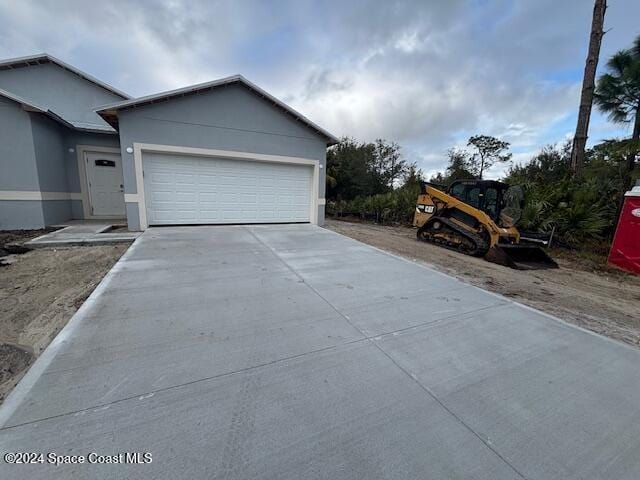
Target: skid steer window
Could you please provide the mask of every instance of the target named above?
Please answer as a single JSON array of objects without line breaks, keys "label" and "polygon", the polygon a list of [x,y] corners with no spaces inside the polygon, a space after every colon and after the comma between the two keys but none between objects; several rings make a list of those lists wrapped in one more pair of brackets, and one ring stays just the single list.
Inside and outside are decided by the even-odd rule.
[{"label": "skid steer window", "polygon": [[524,192],[521,186],[512,186],[504,193],[503,202],[504,205],[500,214],[500,226],[507,228],[514,226],[521,218],[524,205]]},{"label": "skid steer window", "polygon": [[480,207],[480,188],[478,187],[472,187],[467,193],[467,203],[474,207],[475,208],[479,209]]},{"label": "skid steer window", "polygon": [[499,212],[498,201],[498,191],[494,188],[487,188],[485,192],[484,201],[484,210],[494,221],[498,219]]},{"label": "skid steer window", "polygon": [[463,184],[455,184],[451,192],[452,196],[459,199],[459,200],[466,201],[464,193],[465,193],[465,185]]}]

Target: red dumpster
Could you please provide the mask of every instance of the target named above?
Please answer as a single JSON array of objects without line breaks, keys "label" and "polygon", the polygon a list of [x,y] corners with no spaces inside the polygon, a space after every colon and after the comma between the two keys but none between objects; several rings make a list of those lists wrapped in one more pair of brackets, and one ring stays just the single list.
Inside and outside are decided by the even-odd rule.
[{"label": "red dumpster", "polygon": [[630,191],[625,194],[624,202],[612,245],[608,259],[608,262],[622,269],[638,274],[640,274],[640,186],[636,186]]}]

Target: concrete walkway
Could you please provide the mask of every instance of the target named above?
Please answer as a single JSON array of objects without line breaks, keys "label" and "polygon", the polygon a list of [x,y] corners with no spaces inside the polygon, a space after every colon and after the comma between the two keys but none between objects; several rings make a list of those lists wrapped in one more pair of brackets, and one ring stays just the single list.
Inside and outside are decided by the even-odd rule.
[{"label": "concrete walkway", "polygon": [[379,478],[532,479],[640,479],[640,351],[582,330],[419,265],[395,257],[316,226],[282,226],[154,228],[146,231],[132,246],[63,331],[46,350],[0,410],[0,451],[113,455],[124,452],[151,452],[153,462],[145,465],[0,465],[0,478],[146,478],[375,479]]},{"label": "concrete walkway", "polygon": [[116,226],[113,222],[76,220],[64,225],[60,225],[60,229],[33,239],[24,244],[31,248],[57,247],[85,245],[100,245],[131,242],[141,235],[141,232],[132,232],[127,230],[121,231],[112,231]]}]

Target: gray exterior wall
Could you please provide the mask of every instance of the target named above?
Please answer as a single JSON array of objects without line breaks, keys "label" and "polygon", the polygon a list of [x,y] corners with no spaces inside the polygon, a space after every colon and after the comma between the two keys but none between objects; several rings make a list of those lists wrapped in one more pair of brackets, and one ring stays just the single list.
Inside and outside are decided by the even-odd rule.
[{"label": "gray exterior wall", "polygon": [[[31,116],[28,112],[24,111],[20,105],[0,96],[0,191],[40,191],[39,180],[35,155],[32,131]],[[41,201],[31,201],[2,200],[0,204],[0,229],[22,229],[41,228],[44,224]]]},{"label": "gray exterior wall", "polygon": [[74,219],[83,219],[84,217],[84,212],[82,202],[81,200],[72,200],[70,201],[71,205],[71,218]]},{"label": "gray exterior wall", "polygon": [[[119,141],[116,134],[87,133],[68,129],[43,114],[25,112],[20,105],[10,100],[0,97],[0,178],[0,191],[41,192],[58,192],[81,193],[77,157],[77,145],[105,146],[119,148]],[[0,200],[0,229],[34,229],[63,222],[73,218],[83,219],[82,201],[77,200]]]},{"label": "gray exterior wall", "polygon": [[[166,102],[137,107],[119,112],[120,139],[124,178],[125,193],[137,193],[133,155],[126,152],[126,147],[132,147],[134,143],[144,143],[237,151],[255,153],[300,157],[319,160],[321,165],[318,188],[319,198],[324,198],[325,188],[326,139],[242,85],[232,85],[193,95],[172,99]],[[137,204],[127,204],[127,211],[130,229],[139,229],[139,223],[134,218],[138,217]],[[318,208],[319,223],[323,222],[324,208]]]},{"label": "gray exterior wall", "polygon": [[18,229],[22,230],[37,229],[64,222],[72,218],[72,202],[67,200],[48,200],[44,201],[36,200],[6,200],[0,202],[0,230],[14,230]]},{"label": "gray exterior wall", "polygon": [[322,226],[325,222],[325,205],[319,205],[318,208],[318,225]]},{"label": "gray exterior wall", "polygon": [[34,151],[36,161],[39,184],[41,191],[50,192],[68,192],[67,167],[65,160],[64,141],[65,129],[56,122],[43,115],[35,114],[31,114],[31,121]]},{"label": "gray exterior wall", "polygon": [[39,191],[39,183],[34,149],[30,114],[22,109],[21,105],[0,96],[0,173],[0,190],[19,191]]},{"label": "gray exterior wall", "polygon": [[48,226],[63,223],[73,218],[72,207],[71,200],[48,200],[40,202],[42,206],[43,214],[44,226]]},{"label": "gray exterior wall", "polygon": [[93,111],[96,107],[123,100],[121,97],[52,63],[0,71],[0,87],[21,97],[39,106],[46,107],[67,121],[89,125],[108,126],[104,120]]},{"label": "gray exterior wall", "polygon": [[[40,114],[31,114],[31,120],[33,143],[39,184],[41,192],[68,192],[67,167],[65,160],[64,143],[65,128],[49,118]],[[55,224],[69,220],[72,216],[70,200],[50,200],[41,202],[43,217],[43,226]]]},{"label": "gray exterior wall", "polygon": [[0,202],[0,230],[33,229],[43,228],[45,226],[42,205],[42,201],[25,201],[5,200]]},{"label": "gray exterior wall", "polygon": [[140,222],[139,207],[138,203],[126,202],[125,206],[127,221],[128,226],[129,230],[135,231],[140,230]]}]

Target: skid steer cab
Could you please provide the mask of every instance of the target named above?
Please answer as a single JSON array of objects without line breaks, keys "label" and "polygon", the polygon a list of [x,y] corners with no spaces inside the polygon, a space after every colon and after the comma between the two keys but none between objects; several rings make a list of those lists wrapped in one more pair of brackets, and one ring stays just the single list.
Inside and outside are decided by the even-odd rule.
[{"label": "skid steer cab", "polygon": [[531,269],[558,268],[557,264],[540,247],[521,243],[521,236],[515,225],[520,218],[524,202],[524,192],[520,186],[510,186],[501,182],[489,180],[459,180],[454,182],[447,188],[427,183],[422,184],[421,193],[418,197],[413,225],[418,228],[417,239],[474,256],[482,257],[491,262],[518,269]]}]

